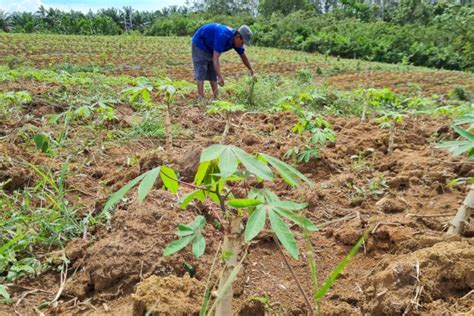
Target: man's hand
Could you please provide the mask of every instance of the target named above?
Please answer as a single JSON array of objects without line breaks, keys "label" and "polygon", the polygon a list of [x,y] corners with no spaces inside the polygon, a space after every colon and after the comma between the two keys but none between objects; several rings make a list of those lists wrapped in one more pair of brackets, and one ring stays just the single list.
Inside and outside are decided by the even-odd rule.
[{"label": "man's hand", "polygon": [[223,87],[225,83],[223,78],[222,76],[218,76],[217,81],[218,85],[222,87]]}]

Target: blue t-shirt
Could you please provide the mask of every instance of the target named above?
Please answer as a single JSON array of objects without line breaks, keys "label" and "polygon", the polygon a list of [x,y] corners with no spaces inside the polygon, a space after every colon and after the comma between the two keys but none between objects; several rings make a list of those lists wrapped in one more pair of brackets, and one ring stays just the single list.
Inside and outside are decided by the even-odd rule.
[{"label": "blue t-shirt", "polygon": [[235,30],[227,26],[221,24],[213,23],[204,25],[197,30],[192,39],[192,43],[196,45],[199,48],[211,54],[215,51],[219,53],[225,52],[233,48],[236,52],[240,55],[244,54],[244,48],[238,48],[234,47],[234,42]]}]

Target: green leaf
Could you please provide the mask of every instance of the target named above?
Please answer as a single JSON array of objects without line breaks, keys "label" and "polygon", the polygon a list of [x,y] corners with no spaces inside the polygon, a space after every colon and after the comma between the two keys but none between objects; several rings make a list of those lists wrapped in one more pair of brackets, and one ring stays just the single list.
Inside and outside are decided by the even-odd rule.
[{"label": "green leaf", "polygon": [[38,134],[33,137],[34,143],[35,141],[36,148],[44,153],[47,153],[49,148],[49,140],[47,136],[43,134]]},{"label": "green leaf", "polygon": [[139,186],[138,191],[138,197],[140,202],[144,202],[143,201],[146,197],[152,188],[156,180],[156,179],[160,173],[160,167],[158,167],[151,170],[150,170],[144,174],[144,177]]},{"label": "green leaf", "polygon": [[162,166],[161,168],[161,172],[160,176],[162,180],[164,185],[170,192],[175,193],[177,192],[179,187],[178,178],[174,170],[166,166]]},{"label": "green leaf", "polygon": [[192,252],[195,257],[199,257],[203,255],[206,247],[206,244],[205,239],[202,234],[198,234],[194,239],[192,246]]},{"label": "green leaf", "polygon": [[221,175],[222,178],[226,178],[234,174],[237,170],[238,165],[238,161],[234,153],[230,147],[226,147],[219,157],[219,161],[218,165]]},{"label": "green leaf", "polygon": [[307,207],[307,204],[305,203],[297,203],[290,201],[284,201],[278,200],[273,202],[270,204],[274,207],[286,210],[299,210],[303,209]]},{"label": "green leaf", "polygon": [[241,208],[254,207],[263,203],[259,200],[255,199],[233,199],[228,201],[228,205],[234,208]]},{"label": "green leaf", "polygon": [[215,144],[210,146],[203,150],[202,154],[201,152],[200,162],[210,161],[218,158],[219,156],[224,150],[226,146],[221,144]]},{"label": "green leaf", "polygon": [[139,176],[132,180],[116,192],[110,196],[103,209],[103,212],[106,212],[110,210],[118,201],[122,199],[127,192],[132,188],[148,174],[146,173]]},{"label": "green leaf", "polygon": [[5,302],[9,302],[10,300],[10,294],[8,292],[8,288],[4,285],[0,284],[0,296],[3,297],[3,298]]},{"label": "green leaf", "polygon": [[342,272],[347,265],[351,260],[357,253],[362,245],[368,237],[368,229],[359,240],[352,248],[349,253],[331,274],[323,285],[314,296],[318,302],[327,292]]},{"label": "green leaf", "polygon": [[191,224],[193,228],[194,226],[195,231],[200,230],[204,228],[206,224],[206,220],[204,216],[200,215],[199,215],[193,220],[195,221]]},{"label": "green leaf", "polygon": [[202,183],[207,173],[208,168],[211,163],[211,161],[205,161],[201,163],[200,164],[196,174],[194,180],[195,185],[198,186]]},{"label": "green leaf", "polygon": [[452,126],[453,130],[455,131],[460,135],[472,142],[474,142],[474,134],[471,133],[457,126]]},{"label": "green leaf", "polygon": [[266,220],[266,211],[265,207],[261,206],[260,206],[256,208],[256,209],[250,216],[249,218],[246,226],[244,236],[245,234],[245,241],[247,242],[251,241],[254,237],[258,235],[263,228],[264,228]]},{"label": "green leaf", "polygon": [[206,288],[205,293],[203,298],[203,302],[202,302],[200,311],[199,316],[206,316],[209,303],[209,302],[211,295],[211,290],[208,288]]},{"label": "green leaf", "polygon": [[205,193],[201,190],[195,190],[182,197],[179,203],[180,203],[180,208],[186,208],[192,200],[197,199],[202,202],[205,198]]},{"label": "green leaf", "polygon": [[177,230],[176,234],[180,237],[183,237],[188,236],[194,233],[194,231],[193,227],[190,226],[185,224],[179,224]]},{"label": "green leaf", "polygon": [[294,259],[298,259],[299,254],[295,239],[292,232],[284,222],[278,215],[275,211],[269,210],[269,217],[272,229],[284,247]]},{"label": "green leaf", "polygon": [[314,183],[305,176],[295,168],[276,158],[262,153],[258,154],[273,167],[281,176],[285,182],[292,186],[298,186],[298,178],[306,183],[311,186],[314,186]]},{"label": "green leaf", "polygon": [[280,215],[287,218],[296,224],[308,230],[309,231],[319,231],[318,227],[309,220],[303,216],[295,213],[289,210],[281,209],[276,208],[275,211]]},{"label": "green leaf", "polygon": [[179,251],[185,247],[190,243],[193,238],[193,236],[186,236],[186,237],[176,240],[167,245],[167,246],[164,250],[164,256],[169,256]]},{"label": "green leaf", "polygon": [[255,157],[247,153],[238,147],[232,146],[234,152],[237,157],[247,170],[247,171],[264,180],[273,180],[274,176],[270,168]]}]

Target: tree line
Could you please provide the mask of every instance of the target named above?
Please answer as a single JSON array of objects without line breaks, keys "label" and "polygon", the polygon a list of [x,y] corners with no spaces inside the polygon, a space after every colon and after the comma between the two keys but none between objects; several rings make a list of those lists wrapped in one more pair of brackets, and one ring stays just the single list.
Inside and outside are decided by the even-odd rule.
[{"label": "tree line", "polygon": [[201,25],[208,22],[218,22],[236,27],[242,24],[249,24],[255,32],[255,43],[259,45],[300,50],[344,57],[394,63],[407,63],[432,67],[474,71],[474,5],[472,0],[265,0],[189,0],[186,6],[173,6],[153,11],[138,11],[130,7],[102,9],[96,12],[63,11],[42,6],[35,13],[25,12],[6,13],[0,10],[0,31],[30,33],[35,32],[65,34],[100,35],[116,35],[133,32],[146,35],[167,36],[190,36]]}]

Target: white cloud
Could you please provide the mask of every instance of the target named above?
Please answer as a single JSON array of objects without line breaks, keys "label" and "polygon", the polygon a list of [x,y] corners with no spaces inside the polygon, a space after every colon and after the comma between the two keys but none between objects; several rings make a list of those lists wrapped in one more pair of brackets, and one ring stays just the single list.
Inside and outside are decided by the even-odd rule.
[{"label": "white cloud", "polygon": [[0,0],[0,10],[2,10],[8,12],[22,11],[31,12],[35,12],[42,4],[43,6],[42,0],[15,0]]}]

